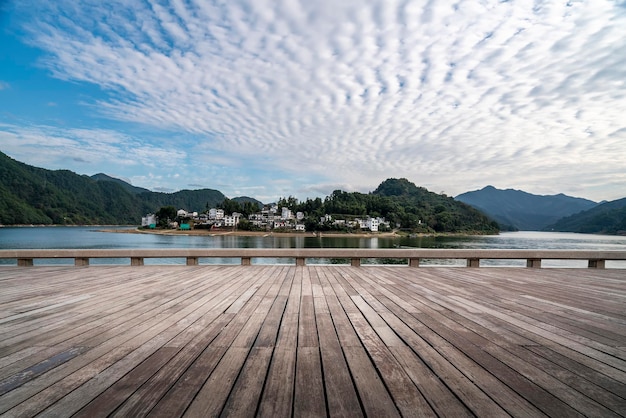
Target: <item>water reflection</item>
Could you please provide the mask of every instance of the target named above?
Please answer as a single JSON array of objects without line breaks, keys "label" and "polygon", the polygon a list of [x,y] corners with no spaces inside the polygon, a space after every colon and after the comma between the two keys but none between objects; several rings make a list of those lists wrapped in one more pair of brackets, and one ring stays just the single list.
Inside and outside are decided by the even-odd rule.
[{"label": "water reflection", "polygon": [[[38,227],[34,228],[0,228],[0,249],[61,249],[158,248],[370,248],[473,248],[496,249],[519,249],[626,250],[626,237],[565,233],[537,232],[516,232],[490,236],[408,236],[392,238],[388,237],[334,236],[309,234],[300,236],[282,236],[278,234],[269,234],[262,236],[208,235],[201,236],[189,235],[168,235],[100,232],[107,228],[98,227]],[[576,261],[544,260],[543,265],[547,267],[576,266],[585,267],[585,261]],[[506,265],[525,266],[525,260],[483,260],[480,265],[491,266]],[[146,259],[145,264],[184,264],[186,260],[172,259]],[[199,263],[239,264],[239,259],[219,259],[201,259]],[[261,259],[252,261],[256,264],[290,263],[294,260]],[[433,260],[432,263],[451,265],[464,265],[463,261],[449,260]],[[607,267],[626,267],[626,262],[607,261]],[[346,260],[308,260],[307,263],[320,263],[329,264]],[[52,262],[72,264],[70,260],[49,260]],[[102,264],[108,260],[92,260],[92,264]],[[14,261],[0,260],[0,264],[14,264]],[[127,263],[127,260],[111,260],[111,262]],[[364,263],[380,262],[380,260],[364,261]],[[428,265],[430,261],[423,261],[422,265]],[[36,260],[35,265],[44,262]]]}]

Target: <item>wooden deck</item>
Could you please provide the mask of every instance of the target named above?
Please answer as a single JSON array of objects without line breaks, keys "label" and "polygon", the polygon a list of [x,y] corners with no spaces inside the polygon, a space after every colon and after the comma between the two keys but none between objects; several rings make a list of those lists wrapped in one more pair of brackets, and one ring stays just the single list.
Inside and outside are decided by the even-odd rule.
[{"label": "wooden deck", "polygon": [[165,416],[327,416],[585,416],[606,417],[626,415],[626,270],[489,268],[485,269],[323,266],[103,266],[99,267],[45,266],[28,268],[0,267],[0,415],[5,416]]}]

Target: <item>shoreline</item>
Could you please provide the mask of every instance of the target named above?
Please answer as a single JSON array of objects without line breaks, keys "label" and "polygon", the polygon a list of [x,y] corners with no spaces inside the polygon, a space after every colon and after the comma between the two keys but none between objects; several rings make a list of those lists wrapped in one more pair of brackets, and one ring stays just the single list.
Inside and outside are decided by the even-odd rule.
[{"label": "shoreline", "polygon": [[140,229],[140,227],[129,225],[0,225],[0,228],[44,228],[57,227],[96,228],[96,232],[113,233],[150,234],[157,235],[198,236],[227,236],[225,235],[256,237],[314,237],[359,238],[399,238],[408,237],[412,238],[423,237],[459,236],[500,235],[500,233],[496,234],[464,233],[450,233],[432,232],[428,233],[384,232],[361,232],[357,233],[328,231],[322,232],[291,232],[228,230],[211,230],[201,229],[189,230],[167,229]]},{"label": "shoreline", "polygon": [[137,228],[129,228],[127,229],[113,229],[99,230],[99,232],[120,233],[148,234],[161,235],[175,235],[186,236],[190,235],[197,236],[229,236],[270,237],[311,237],[315,238],[326,237],[341,237],[364,238],[372,238],[376,237],[393,238],[403,236],[395,232],[369,233],[339,233],[327,232],[323,233],[303,232],[278,232],[231,230],[226,230],[222,231],[216,230],[174,230],[176,229],[168,230],[144,230]]}]

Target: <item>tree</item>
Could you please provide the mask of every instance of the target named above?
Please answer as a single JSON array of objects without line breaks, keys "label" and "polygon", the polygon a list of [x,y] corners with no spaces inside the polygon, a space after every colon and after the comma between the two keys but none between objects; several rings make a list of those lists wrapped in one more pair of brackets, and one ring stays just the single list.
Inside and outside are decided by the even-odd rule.
[{"label": "tree", "polygon": [[241,212],[242,210],[240,204],[236,201],[232,200],[228,198],[225,198],[222,203],[218,206],[218,208],[223,209],[225,214],[229,214],[229,215],[235,212]]},{"label": "tree", "polygon": [[170,221],[175,219],[177,215],[177,209],[173,206],[164,206],[159,209],[156,214],[158,221],[159,226],[167,226]]}]

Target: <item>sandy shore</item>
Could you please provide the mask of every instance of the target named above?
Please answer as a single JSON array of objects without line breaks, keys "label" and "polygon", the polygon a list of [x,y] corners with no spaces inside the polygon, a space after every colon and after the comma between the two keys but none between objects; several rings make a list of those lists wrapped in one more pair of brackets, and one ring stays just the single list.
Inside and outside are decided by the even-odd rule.
[{"label": "sandy shore", "polygon": [[399,237],[400,235],[394,232],[374,233],[343,233],[323,232],[319,233],[307,232],[277,232],[230,230],[208,230],[204,229],[188,230],[160,229],[147,229],[131,228],[129,229],[111,229],[101,230],[101,232],[124,233],[149,234],[191,236],[189,235],[204,236],[220,236],[224,235],[245,236],[249,236],[253,237],[258,236],[265,237],[265,236],[288,237],[339,237],[366,238],[381,237],[390,238]]}]

